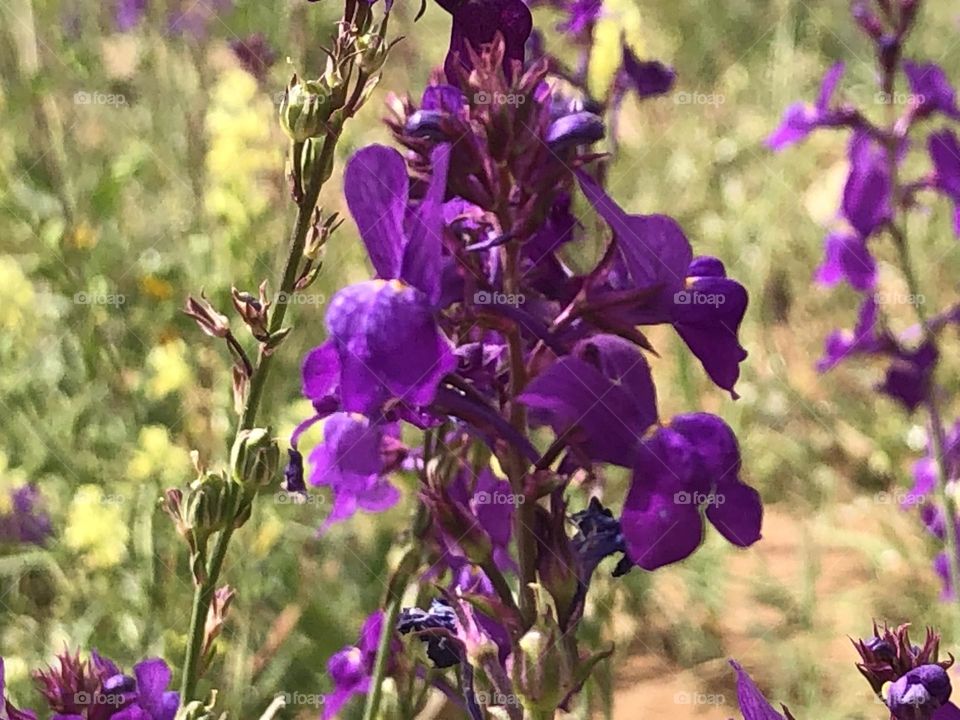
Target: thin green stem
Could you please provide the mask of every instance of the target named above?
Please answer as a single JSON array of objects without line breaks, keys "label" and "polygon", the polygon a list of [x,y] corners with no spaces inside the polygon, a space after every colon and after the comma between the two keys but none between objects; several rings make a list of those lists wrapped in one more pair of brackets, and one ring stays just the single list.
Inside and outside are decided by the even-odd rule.
[{"label": "thin green stem", "polygon": [[397,596],[389,599],[384,614],[384,621],[379,640],[376,658],[373,670],[370,688],[364,713],[363,720],[373,720],[377,717],[382,696],[382,686],[386,673],[390,644],[396,624],[400,609],[401,597]]},{"label": "thin green stem", "polygon": [[206,620],[216,587],[216,582],[219,577],[226,555],[230,539],[235,528],[229,526],[218,535],[216,546],[208,564],[206,581],[195,589],[192,607],[188,649],[185,661],[181,689],[181,696],[184,704],[196,699],[195,694],[200,675],[200,665]]},{"label": "thin green stem", "polygon": [[[200,665],[206,619],[233,533],[232,526],[219,534],[207,568],[206,578],[195,590],[192,607],[187,649],[184,665],[181,688],[182,703],[187,703],[197,699],[196,692],[200,674]],[[309,183],[299,204],[297,215],[291,237],[290,246],[280,285],[278,297],[286,297],[293,291],[298,278],[307,235],[310,228],[312,215],[323,184],[328,174],[327,169],[332,160],[339,133],[331,133],[325,140],[323,150],[312,171]],[[250,388],[238,428],[237,433],[254,427],[275,351],[270,353],[261,352],[250,380]],[[272,335],[282,328],[288,303],[280,302],[275,305],[271,314],[268,330]]]}]

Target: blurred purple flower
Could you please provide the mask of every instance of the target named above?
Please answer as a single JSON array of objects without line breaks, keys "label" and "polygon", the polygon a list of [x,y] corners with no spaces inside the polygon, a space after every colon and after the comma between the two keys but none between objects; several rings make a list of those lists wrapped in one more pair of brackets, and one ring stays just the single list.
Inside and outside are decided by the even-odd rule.
[{"label": "blurred purple flower", "polygon": [[850,171],[843,193],[842,210],[845,217],[864,240],[870,237],[873,232],[891,220],[893,212],[892,203],[892,185],[887,150],[866,132],[860,131],[854,133],[851,139],[848,152]]},{"label": "blurred purple flower", "polygon": [[384,477],[386,449],[389,443],[397,437],[397,426],[373,423],[363,415],[336,413],[327,418],[324,428],[324,441],[313,449],[309,457],[313,470],[309,479],[310,485],[330,487],[333,499],[333,506],[321,529],[326,530],[331,524],[351,518],[358,509],[370,512],[381,512],[395,505],[399,499],[399,491]]},{"label": "blurred purple flower", "polygon": [[[328,662],[327,671],[334,685],[334,691],[324,697],[322,720],[329,720],[337,716],[343,706],[356,695],[365,695],[369,690],[384,618],[383,611],[377,611],[368,617],[362,627],[357,645],[345,647],[333,655]],[[388,657],[399,653],[402,648],[399,638],[395,636],[391,640]]]},{"label": "blurred purple flower", "polygon": [[48,515],[39,509],[41,497],[36,485],[28,484],[10,492],[11,508],[9,513],[0,515],[0,543],[19,543],[41,545],[52,535],[51,521]]},{"label": "blurred purple flower", "polygon": [[276,60],[276,52],[270,45],[263,33],[256,32],[244,38],[237,38],[230,41],[230,46],[235,56],[243,68],[260,82],[265,81],[267,73]]},{"label": "blurred purple flower", "polygon": [[876,281],[876,263],[866,246],[866,241],[856,233],[835,232],[828,235],[825,241],[825,258],[816,272],[816,280],[826,286],[832,286],[845,280],[856,290],[863,291],[871,289]]},{"label": "blurred purple flower", "polygon": [[957,105],[956,93],[947,78],[942,68],[935,63],[928,63],[920,64],[907,60],[902,64],[916,104],[915,116],[920,119],[935,112],[939,112],[955,120],[960,120],[960,109]]},{"label": "blurred purple flower", "polygon": [[816,103],[812,106],[802,102],[795,103],[786,110],[781,125],[766,139],[766,145],[776,151],[803,140],[816,129],[837,124],[841,114],[831,107],[835,91],[845,69],[842,62],[832,66],[824,76]]},{"label": "blurred purple flower", "polygon": [[946,129],[929,135],[928,144],[929,153],[933,161],[935,172],[935,187],[952,200],[954,204],[955,218],[954,225],[956,234],[960,237],[960,143],[952,130]]},{"label": "blurred purple flower", "polygon": [[148,9],[148,0],[118,0],[115,12],[115,21],[117,28],[120,32],[128,32],[134,29],[143,19]]}]

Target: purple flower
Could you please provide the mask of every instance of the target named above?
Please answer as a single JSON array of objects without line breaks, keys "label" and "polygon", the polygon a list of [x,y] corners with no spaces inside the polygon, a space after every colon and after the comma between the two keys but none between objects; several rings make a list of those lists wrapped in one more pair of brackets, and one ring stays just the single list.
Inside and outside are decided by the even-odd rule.
[{"label": "purple flower", "polygon": [[915,114],[917,118],[923,118],[935,112],[940,112],[955,120],[960,120],[960,109],[957,105],[956,93],[947,78],[942,68],[934,63],[919,64],[908,60],[903,65],[912,94],[916,97],[916,107]]},{"label": "purple flower", "polygon": [[389,445],[397,436],[397,426],[373,423],[363,415],[336,413],[328,417],[324,426],[324,442],[313,449],[309,457],[314,469],[308,481],[313,485],[330,487],[333,498],[333,507],[321,530],[328,528],[331,524],[350,518],[359,509],[371,512],[381,512],[395,505],[399,498],[399,491],[384,477],[385,461]]},{"label": "purple flower", "polygon": [[453,16],[450,44],[444,67],[449,84],[459,87],[461,74],[473,69],[469,51],[479,52],[481,46],[492,43],[498,34],[503,37],[505,48],[503,67],[508,78],[512,77],[515,63],[522,66],[524,58],[524,48],[533,26],[531,12],[522,0],[438,0],[439,4]]},{"label": "purple flower", "polygon": [[115,12],[115,21],[117,28],[120,32],[128,32],[135,28],[142,20],[147,11],[148,5],[148,0],[118,0]]},{"label": "purple flower", "polygon": [[580,448],[591,461],[607,462],[627,467],[633,466],[642,434],[657,420],[656,393],[647,361],[632,343],[613,335],[597,335],[579,342],[572,355],[559,359],[529,383],[519,400],[533,410],[534,420],[550,424],[559,438],[563,436],[569,445]]},{"label": "purple flower", "polygon": [[[730,663],[737,675],[737,681],[736,685],[738,701],[744,720],[785,720],[784,716],[775,710],[743,668],[736,662],[731,659]],[[789,712],[785,707],[783,707],[787,720],[793,720]]]},{"label": "purple flower", "polygon": [[790,106],[786,111],[780,126],[766,139],[766,146],[777,151],[804,139],[816,129],[837,124],[841,119],[841,113],[831,108],[832,99],[838,83],[844,73],[844,63],[837,63],[828,70],[823,79],[816,103],[812,107],[802,102]]},{"label": "purple flower", "polygon": [[640,99],[644,99],[668,93],[673,87],[676,81],[676,73],[674,69],[656,60],[640,60],[627,45],[624,45],[622,63],[617,82],[622,88],[634,90]]},{"label": "purple flower", "polygon": [[876,230],[892,219],[892,183],[887,150],[867,133],[862,131],[854,133],[849,148],[850,172],[843,193],[842,209],[845,217],[862,238],[866,239]]},{"label": "purple flower", "polygon": [[890,347],[889,338],[877,327],[878,306],[874,297],[870,296],[862,304],[858,314],[858,320],[853,330],[836,330],[827,337],[824,354],[816,365],[819,372],[826,372],[844,360],[866,354],[873,354],[885,351]]},{"label": "purple flower", "polygon": [[739,479],[740,457],[736,439],[729,427],[719,417],[699,413],[674,417],[670,425],[659,428],[643,441],[634,470],[633,481],[625,502],[621,520],[621,525],[630,559],[644,569],[651,570],[686,558],[701,544],[703,531],[700,507],[707,504],[706,517],[725,538],[743,548],[759,540],[762,520],[762,507],[759,494]]},{"label": "purple flower", "polygon": [[926,342],[915,348],[906,347],[885,328],[879,325],[877,302],[870,296],[861,306],[856,326],[853,331],[835,331],[827,337],[824,356],[818,361],[818,371],[823,372],[830,370],[842,361],[855,357],[868,356],[885,359],[889,361],[883,382],[876,388],[902,405],[912,413],[929,396],[933,374],[938,358],[936,347],[931,342]]},{"label": "purple flower", "polygon": [[353,155],[345,168],[344,183],[345,197],[378,277],[382,279],[401,279],[420,290],[434,303],[439,299],[444,271],[443,239],[443,206],[450,155],[450,146],[441,143],[430,153],[433,166],[429,184],[424,197],[416,208],[411,208],[409,181],[403,157],[394,149],[380,145],[367,146]]},{"label": "purple flower", "polygon": [[7,514],[0,514],[0,543],[19,543],[41,545],[53,534],[49,516],[39,510],[40,494],[36,486],[30,483],[10,492],[11,512]]},{"label": "purple flower", "polygon": [[935,186],[953,201],[955,212],[955,233],[960,237],[960,144],[955,133],[951,130],[946,129],[931,135],[928,140],[928,148],[935,167]]},{"label": "purple flower", "polygon": [[270,45],[263,33],[257,32],[242,39],[238,38],[230,41],[230,46],[236,58],[244,69],[259,81],[264,81],[269,70],[276,60],[276,53]]},{"label": "purple flower", "polygon": [[[440,380],[456,367],[456,358],[450,343],[439,327],[427,297],[418,290],[400,281],[373,280],[352,285],[338,292],[332,300],[327,316],[327,325],[339,368],[339,393],[342,409],[376,417],[388,401],[398,400],[414,406],[428,406],[435,397]],[[310,385],[317,382],[311,377]]]},{"label": "purple flower", "polygon": [[198,2],[191,0],[181,0],[179,7],[171,12],[168,21],[169,30],[172,34],[186,36],[198,41],[207,37],[210,27],[215,21],[220,22],[219,15],[232,9],[233,5],[232,0],[206,0]]},{"label": "purple flower", "polygon": [[816,272],[816,280],[823,285],[832,286],[845,280],[856,290],[863,291],[871,289],[876,282],[876,262],[867,248],[865,239],[854,233],[835,232],[828,235],[825,242],[825,256],[823,262]]},{"label": "purple flower", "polygon": [[[333,692],[325,696],[322,720],[329,720],[337,715],[341,708],[353,697],[359,694],[363,695],[368,693],[384,618],[382,611],[378,611],[368,617],[361,630],[357,645],[345,647],[333,655],[328,662],[327,669],[334,685]],[[398,654],[401,650],[400,640],[394,636],[391,641],[391,654]]]},{"label": "purple flower", "polygon": [[601,16],[603,8],[603,0],[569,0],[564,7],[567,17],[559,24],[557,29],[572,35],[577,35],[591,28]]},{"label": "purple flower", "polygon": [[895,720],[930,720],[937,716],[937,711],[948,703],[952,690],[951,683],[946,671],[941,665],[929,664],[912,669],[893,683],[888,690],[887,704]]},{"label": "purple flower", "polygon": [[[57,657],[57,666],[34,674],[41,693],[46,698],[55,720],[174,720],[181,701],[177,692],[167,690],[171,679],[171,670],[161,658],[149,658],[135,665],[133,676],[123,674],[114,662],[93,651],[89,661],[80,660],[79,654],[71,655],[66,652]],[[11,720],[16,720],[22,716],[10,713]],[[31,713],[22,718],[33,718]]]},{"label": "purple flower", "polygon": [[607,304],[608,296],[630,290],[629,296],[637,299],[632,305],[622,304],[618,314],[602,313],[607,319],[618,318],[624,330],[631,326],[670,323],[700,361],[713,381],[736,397],[733,389],[739,376],[739,365],[748,355],[738,341],[739,328],[748,305],[748,294],[741,284],[727,277],[723,262],[711,257],[693,258],[690,244],[676,221],[664,215],[631,215],[622,210],[594,180],[581,171],[577,176],[584,194],[612,230],[622,264],[631,281],[629,285],[621,279],[616,286],[594,293],[593,301]]}]

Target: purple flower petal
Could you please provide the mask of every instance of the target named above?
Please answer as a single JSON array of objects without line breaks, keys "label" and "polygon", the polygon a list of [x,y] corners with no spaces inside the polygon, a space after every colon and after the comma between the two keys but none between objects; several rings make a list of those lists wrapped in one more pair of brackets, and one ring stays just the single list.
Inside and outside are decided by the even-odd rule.
[{"label": "purple flower petal", "polygon": [[872,288],[876,280],[876,262],[867,247],[865,240],[856,234],[844,233],[832,233],[825,239],[825,256],[823,262],[816,272],[816,280],[823,285],[832,286],[846,279],[855,290],[864,291]]},{"label": "purple flower petal", "polygon": [[692,259],[692,250],[681,228],[673,219],[663,215],[629,215],[588,174],[578,170],[577,176],[581,189],[593,207],[612,229],[619,250],[634,282],[639,288],[660,285],[666,288],[680,288]]},{"label": "purple flower petal", "polygon": [[434,399],[441,378],[456,367],[456,359],[449,342],[438,327],[427,297],[418,290],[396,280],[387,282],[381,280],[363,282],[344,288],[333,297],[327,317],[328,329],[339,359],[342,408],[348,411],[376,415],[388,400],[397,399],[415,406],[428,405]]},{"label": "purple flower petal", "polygon": [[738,701],[744,720],[784,720],[784,716],[777,712],[773,708],[744,669],[736,662],[731,659],[730,663],[737,675],[737,691]]},{"label": "purple flower petal", "polygon": [[960,109],[957,105],[956,92],[950,83],[941,67],[934,63],[920,64],[907,60],[904,63],[904,69],[912,94],[916,97],[918,105],[917,113],[918,117],[924,117],[936,112],[940,112],[956,120],[960,120]]},{"label": "purple flower petal", "polygon": [[622,69],[627,83],[637,94],[639,98],[644,99],[668,93],[673,87],[676,81],[676,73],[673,69],[656,60],[643,61],[639,58],[624,44]]},{"label": "purple flower petal", "polygon": [[401,261],[405,236],[404,220],[409,190],[409,184],[405,162],[399,152],[389,147],[374,144],[363,148],[355,153],[347,163],[344,173],[344,194],[377,275],[384,279],[394,279],[400,277]]},{"label": "purple flower petal", "polygon": [[703,525],[698,504],[699,499],[706,496],[708,490],[697,453],[687,439],[672,429],[662,427],[641,444],[634,470],[634,477],[623,508],[621,523],[628,556],[633,563],[649,571],[686,558],[700,545],[703,535]]},{"label": "purple flower petal", "polygon": [[865,132],[856,132],[851,141],[849,149],[850,173],[844,189],[842,207],[844,215],[864,240],[892,217],[891,193],[892,189],[887,151]]}]

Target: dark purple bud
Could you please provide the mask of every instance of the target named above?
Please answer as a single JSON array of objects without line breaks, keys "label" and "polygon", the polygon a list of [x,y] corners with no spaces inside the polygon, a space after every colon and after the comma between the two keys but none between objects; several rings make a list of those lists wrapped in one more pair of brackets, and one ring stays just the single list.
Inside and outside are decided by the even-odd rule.
[{"label": "dark purple bud", "polygon": [[289,448],[288,450],[289,458],[284,473],[283,489],[289,493],[306,493],[306,488],[304,476],[303,456],[297,449]]},{"label": "dark purple bud", "polygon": [[912,670],[892,684],[888,691],[887,704],[895,720],[931,720],[937,710],[948,702],[952,690],[950,680],[945,670],[938,665],[924,665]]},{"label": "dark purple bud", "polygon": [[559,118],[550,125],[545,139],[550,149],[557,153],[581,145],[589,145],[602,139],[605,135],[605,128],[602,118],[590,112],[578,112]]},{"label": "dark purple bud", "polygon": [[441,141],[447,139],[447,134],[443,128],[443,123],[446,113],[434,110],[419,110],[410,115],[405,126],[406,132],[413,137],[436,141]]},{"label": "dark purple bud", "polygon": [[413,632],[427,646],[427,654],[436,668],[446,668],[459,664],[461,660],[461,651],[454,639],[456,628],[456,615],[452,607],[443,600],[434,599],[428,611],[415,607],[402,609],[398,618],[396,629],[402,635]]}]

